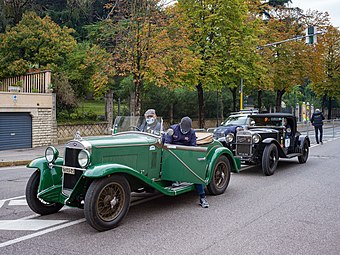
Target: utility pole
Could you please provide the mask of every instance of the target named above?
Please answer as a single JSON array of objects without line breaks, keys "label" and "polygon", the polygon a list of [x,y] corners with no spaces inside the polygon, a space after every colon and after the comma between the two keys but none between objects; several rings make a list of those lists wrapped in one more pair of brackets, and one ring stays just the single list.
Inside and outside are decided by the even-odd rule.
[{"label": "utility pole", "polygon": [[243,78],[241,78],[240,81],[240,111],[243,110]]}]

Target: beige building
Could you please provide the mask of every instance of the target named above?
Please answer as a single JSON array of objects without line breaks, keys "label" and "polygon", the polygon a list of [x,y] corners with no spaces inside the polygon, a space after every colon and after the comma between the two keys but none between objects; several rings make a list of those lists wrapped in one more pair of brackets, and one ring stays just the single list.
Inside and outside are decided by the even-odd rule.
[{"label": "beige building", "polygon": [[51,84],[51,71],[30,73],[22,76],[5,79],[0,82],[0,150],[27,148],[31,148],[41,146],[53,144],[57,143],[57,129],[55,101],[55,96],[50,88]]}]

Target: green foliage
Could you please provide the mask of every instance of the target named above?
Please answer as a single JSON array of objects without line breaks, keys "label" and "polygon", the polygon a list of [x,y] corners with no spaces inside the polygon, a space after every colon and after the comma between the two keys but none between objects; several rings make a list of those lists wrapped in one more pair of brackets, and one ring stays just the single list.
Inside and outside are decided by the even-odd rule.
[{"label": "green foliage", "polygon": [[0,34],[0,77],[4,77],[20,75],[26,72],[31,65],[37,64],[42,68],[55,70],[64,63],[67,53],[71,51],[76,46],[76,42],[71,34],[74,30],[66,28],[61,28],[48,17],[42,19],[32,12],[24,14],[22,19],[17,26],[11,28],[4,34]]}]

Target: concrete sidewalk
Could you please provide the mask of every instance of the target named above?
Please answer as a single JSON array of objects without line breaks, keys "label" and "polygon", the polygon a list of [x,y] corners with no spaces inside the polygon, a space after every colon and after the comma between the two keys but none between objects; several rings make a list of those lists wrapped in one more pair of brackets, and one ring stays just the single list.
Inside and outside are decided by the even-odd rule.
[{"label": "concrete sidewalk", "polygon": [[[33,159],[44,156],[45,152],[45,151],[48,146],[43,146],[41,147],[31,148],[21,149],[17,149],[0,151],[0,167],[25,165],[32,161]],[[64,151],[63,152],[64,144],[53,146],[58,149],[60,155],[62,156]]]}]

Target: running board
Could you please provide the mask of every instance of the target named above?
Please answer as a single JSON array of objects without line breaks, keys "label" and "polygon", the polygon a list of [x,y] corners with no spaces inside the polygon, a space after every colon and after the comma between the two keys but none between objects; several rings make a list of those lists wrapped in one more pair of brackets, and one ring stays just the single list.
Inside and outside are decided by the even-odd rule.
[{"label": "running board", "polygon": [[295,157],[300,156],[303,154],[301,153],[293,153],[291,154],[287,154],[285,158],[291,158]]}]

